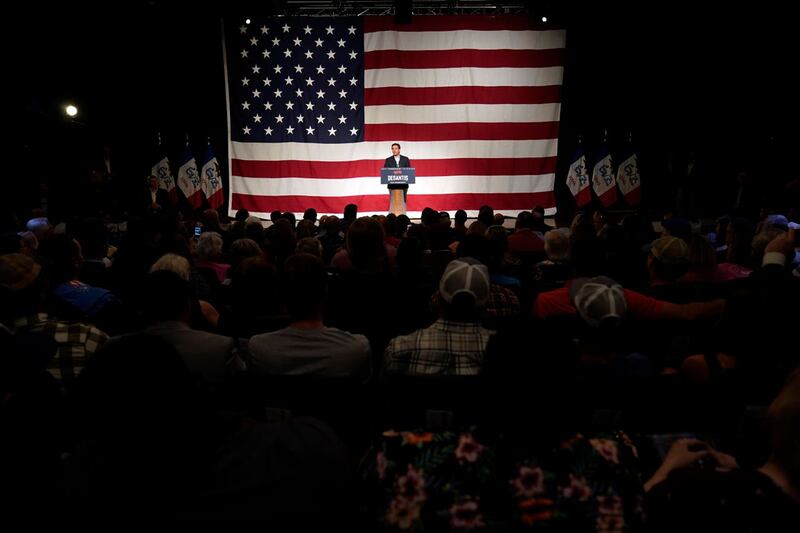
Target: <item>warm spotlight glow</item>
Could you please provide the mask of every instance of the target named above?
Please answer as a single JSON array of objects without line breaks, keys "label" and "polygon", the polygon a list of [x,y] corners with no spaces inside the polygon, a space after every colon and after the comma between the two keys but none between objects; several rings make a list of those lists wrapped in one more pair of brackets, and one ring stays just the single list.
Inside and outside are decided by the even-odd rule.
[{"label": "warm spotlight glow", "polygon": [[249,25],[251,23],[251,19],[247,18],[245,21],[245,23]]},{"label": "warm spotlight glow", "polygon": [[74,117],[77,115],[78,111],[77,107],[73,105],[66,105],[65,110],[66,114],[70,117]]},{"label": "warm spotlight glow", "polygon": [[541,21],[546,23],[548,19],[547,18],[546,16],[542,16],[541,19]]}]

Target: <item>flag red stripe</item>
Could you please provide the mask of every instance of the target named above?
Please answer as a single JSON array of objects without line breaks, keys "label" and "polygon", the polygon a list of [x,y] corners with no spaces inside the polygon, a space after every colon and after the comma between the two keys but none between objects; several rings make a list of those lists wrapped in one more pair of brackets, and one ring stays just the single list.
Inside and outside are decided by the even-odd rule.
[{"label": "flag red stripe", "polygon": [[[304,177],[308,178],[337,179],[355,176],[378,176],[383,160],[362,160],[339,162],[302,161],[296,160],[266,161],[252,161],[233,159],[231,174],[237,176],[260,178]],[[556,157],[544,157],[540,158],[471,158],[416,160],[412,161],[418,176],[479,175],[534,175],[554,173],[556,169]]]},{"label": "flag red stripe", "polygon": [[599,196],[599,198],[604,207],[608,207],[616,202],[617,199],[616,188],[612,187],[605,192]]},{"label": "flag red stripe", "polygon": [[398,68],[409,69],[421,69],[467,67],[484,67],[488,68],[511,67],[533,68],[559,66],[563,65],[563,49],[531,50],[494,50],[455,49],[451,50],[423,50],[407,51],[383,50],[367,52],[364,56],[364,69]]},{"label": "flag red stripe", "polygon": [[535,29],[535,20],[527,17],[513,16],[496,16],[488,17],[484,15],[461,15],[457,16],[414,16],[412,25],[397,25],[393,16],[365,16],[363,28],[365,33],[381,31],[437,31],[435,32],[462,30],[495,31],[508,30],[528,30]]},{"label": "flag red stripe", "polygon": [[365,105],[387,105],[391,104],[406,105],[468,104],[529,104],[558,103],[561,99],[561,87],[557,85],[551,86],[505,87],[465,86],[457,86],[442,88],[430,87],[411,88],[391,87],[369,88],[364,90]]},{"label": "flag red stripe", "polygon": [[188,203],[194,208],[198,208],[202,206],[203,202],[203,191],[199,189],[186,198]]},{"label": "flag red stripe", "polygon": [[224,192],[222,188],[220,188],[211,195],[208,199],[209,206],[213,208],[217,208],[223,204],[225,199]]},{"label": "flag red stripe", "polygon": [[511,123],[496,123],[472,122],[467,123],[407,124],[366,124],[364,141],[392,141],[398,139],[403,139],[407,141],[425,141],[474,140],[532,140],[557,138],[559,122]]},{"label": "flag red stripe", "polygon": [[578,192],[579,193],[575,196],[575,200],[578,207],[582,207],[590,203],[592,198],[590,188],[586,187]]},{"label": "flag red stripe", "polygon": [[[254,212],[270,212],[276,210],[301,212],[313,206],[318,212],[341,213],[347,204],[352,203],[357,204],[360,212],[379,212],[388,211],[389,203],[389,195],[376,195],[332,197],[298,196],[259,196],[234,193],[232,199],[232,210],[247,209]],[[419,211],[428,206],[438,210],[476,210],[485,204],[491,205],[495,210],[510,210],[531,209],[534,205],[554,206],[553,191],[530,193],[476,193],[429,195],[413,195],[413,186],[408,198],[407,210],[412,211]]]},{"label": "flag red stripe", "polygon": [[631,206],[635,206],[640,203],[641,197],[640,187],[636,187],[636,188],[632,190],[626,195],[624,197],[626,203]]}]

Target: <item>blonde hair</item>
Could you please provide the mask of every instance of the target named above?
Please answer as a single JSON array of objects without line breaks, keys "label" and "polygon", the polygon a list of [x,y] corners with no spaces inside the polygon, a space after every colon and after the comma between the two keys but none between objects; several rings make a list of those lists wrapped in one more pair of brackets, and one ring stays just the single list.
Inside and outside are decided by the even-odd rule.
[{"label": "blonde hair", "polygon": [[150,269],[150,273],[163,270],[174,272],[180,276],[185,281],[189,280],[191,268],[188,260],[182,256],[172,253],[167,253],[162,256],[154,263]]}]

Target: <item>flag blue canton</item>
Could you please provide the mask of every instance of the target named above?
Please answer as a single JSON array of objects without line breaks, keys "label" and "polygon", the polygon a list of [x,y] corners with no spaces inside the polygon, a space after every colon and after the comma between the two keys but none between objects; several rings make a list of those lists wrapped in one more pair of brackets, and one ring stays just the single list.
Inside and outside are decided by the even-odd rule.
[{"label": "flag blue canton", "polygon": [[364,132],[364,76],[363,63],[364,43],[362,23],[358,18],[304,18],[271,19],[267,22],[226,28],[226,32],[234,32],[228,39],[229,96],[232,140],[243,142],[349,143],[362,141]]}]

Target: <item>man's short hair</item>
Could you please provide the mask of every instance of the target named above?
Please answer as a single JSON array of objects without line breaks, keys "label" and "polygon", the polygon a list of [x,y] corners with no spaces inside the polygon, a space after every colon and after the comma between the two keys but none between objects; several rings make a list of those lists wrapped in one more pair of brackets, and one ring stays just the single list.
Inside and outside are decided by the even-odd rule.
[{"label": "man's short hair", "polygon": [[319,257],[308,253],[298,253],[289,257],[286,261],[284,268],[286,279],[286,303],[288,312],[293,320],[297,320],[307,318],[314,313],[325,298],[327,277],[325,266]]},{"label": "man's short hair", "polygon": [[326,234],[331,235],[337,235],[340,231],[340,220],[338,216],[334,215],[329,215],[322,226],[326,231]]},{"label": "man's short hair", "polygon": [[350,203],[345,206],[343,213],[344,220],[353,220],[357,217],[358,209],[358,205]]},{"label": "man's short hair", "polygon": [[304,213],[303,218],[305,220],[317,221],[317,213],[316,209],[312,208],[308,208]]},{"label": "man's short hair", "polygon": [[155,270],[148,274],[143,288],[145,313],[147,320],[152,323],[167,320],[179,320],[182,314],[191,308],[192,293],[189,283],[178,273],[168,270]]},{"label": "man's short hair", "polygon": [[401,145],[398,143],[392,143],[391,147],[397,146],[399,148],[397,149],[401,149]]},{"label": "man's short hair", "polygon": [[534,226],[534,216],[531,212],[523,211],[518,214],[516,222],[516,228],[523,228],[532,229]]}]

